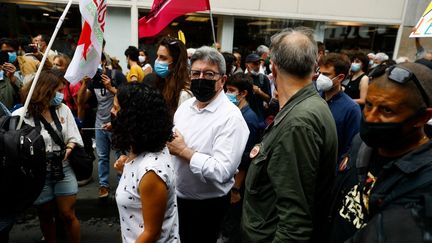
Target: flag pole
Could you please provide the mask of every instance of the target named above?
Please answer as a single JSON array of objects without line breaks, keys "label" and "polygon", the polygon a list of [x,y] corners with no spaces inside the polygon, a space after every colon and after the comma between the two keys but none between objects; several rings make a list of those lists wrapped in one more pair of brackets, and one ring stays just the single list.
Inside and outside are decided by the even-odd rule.
[{"label": "flag pole", "polygon": [[211,23],[212,31],[213,38],[215,49],[216,47],[216,40],[215,29],[213,19],[212,11],[210,5],[210,0],[209,3],[209,11]]},{"label": "flag pole", "polygon": [[50,39],[49,43],[46,49],[37,71],[34,78],[28,94],[23,108],[23,112],[20,115],[19,124],[18,122],[17,130],[21,128],[23,121],[24,117],[26,113],[33,93],[43,67],[44,67],[49,51],[50,51],[57,34],[61,27],[67,13],[72,4],[73,0],[69,0],[68,3],[61,16]]}]

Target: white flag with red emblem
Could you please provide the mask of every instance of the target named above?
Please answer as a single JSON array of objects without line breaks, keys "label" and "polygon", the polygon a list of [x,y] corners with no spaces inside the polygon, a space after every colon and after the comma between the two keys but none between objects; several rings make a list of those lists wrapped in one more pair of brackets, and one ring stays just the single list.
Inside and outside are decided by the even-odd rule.
[{"label": "white flag with red emblem", "polygon": [[80,37],[72,60],[66,72],[65,77],[71,84],[74,84],[86,77],[92,78],[96,73],[101,59],[105,22],[105,18],[107,9],[106,0],[80,0],[79,5],[80,10],[84,23]]}]

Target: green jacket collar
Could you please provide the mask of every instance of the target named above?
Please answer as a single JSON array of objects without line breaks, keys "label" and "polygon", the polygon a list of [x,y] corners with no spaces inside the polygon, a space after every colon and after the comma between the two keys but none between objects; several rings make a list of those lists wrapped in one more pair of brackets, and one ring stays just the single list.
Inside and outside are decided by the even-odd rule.
[{"label": "green jacket collar", "polygon": [[318,94],[316,89],[314,85],[311,83],[310,84],[306,86],[301,89],[290,98],[284,106],[279,112],[275,118],[274,123],[275,126],[279,124],[290,111],[298,104],[304,100],[314,95]]}]

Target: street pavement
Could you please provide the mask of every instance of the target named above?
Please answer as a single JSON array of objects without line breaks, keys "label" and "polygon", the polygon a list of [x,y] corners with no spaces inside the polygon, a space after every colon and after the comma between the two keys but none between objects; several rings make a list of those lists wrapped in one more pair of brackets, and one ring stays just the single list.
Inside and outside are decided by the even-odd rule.
[{"label": "street pavement", "polygon": [[[113,167],[114,157],[113,152],[111,155],[111,167],[110,176],[111,192],[109,197],[101,201],[98,197],[98,193],[97,158],[94,162],[93,175],[93,180],[88,184],[80,188],[77,196],[76,214],[80,222],[81,230],[81,243],[114,243],[121,242],[120,224],[118,218],[118,212],[114,197],[115,192],[118,182],[116,172]],[[39,227],[39,222],[35,208],[31,207],[23,214],[19,216],[10,234],[10,243],[37,243],[41,238],[42,234]],[[66,243],[67,241],[60,230],[58,239],[58,243]]]}]

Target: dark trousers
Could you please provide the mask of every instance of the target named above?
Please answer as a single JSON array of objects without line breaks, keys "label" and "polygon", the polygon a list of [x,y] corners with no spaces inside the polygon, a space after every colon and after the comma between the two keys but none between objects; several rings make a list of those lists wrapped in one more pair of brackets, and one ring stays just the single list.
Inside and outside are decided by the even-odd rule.
[{"label": "dark trousers", "polygon": [[8,243],[9,241],[9,234],[15,222],[15,215],[7,215],[3,216],[0,216],[0,243]]},{"label": "dark trousers", "polygon": [[230,204],[229,209],[228,209],[221,226],[221,232],[222,236],[229,238],[229,243],[240,243],[241,241],[241,226],[242,208],[242,204],[243,200],[240,200],[240,201],[234,204]]},{"label": "dark trousers", "polygon": [[229,206],[229,199],[228,195],[223,197],[201,200],[193,200],[177,198],[179,219],[179,227],[181,242],[184,243],[215,243],[218,238],[221,223],[226,213]]}]

